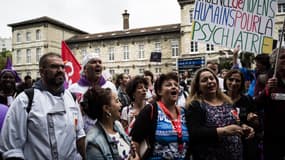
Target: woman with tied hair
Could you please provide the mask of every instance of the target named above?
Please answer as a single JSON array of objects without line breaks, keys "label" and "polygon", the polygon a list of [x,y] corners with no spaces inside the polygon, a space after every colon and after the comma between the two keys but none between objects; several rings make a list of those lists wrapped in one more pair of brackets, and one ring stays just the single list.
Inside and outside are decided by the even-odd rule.
[{"label": "woman with tied hair", "polygon": [[[221,91],[219,88],[219,82],[217,77],[211,69],[203,68],[197,71],[192,81],[191,87],[191,91],[187,101],[188,106],[188,112],[187,117],[189,132],[192,153],[195,160],[206,160],[210,159],[221,160],[242,160],[242,145],[241,136],[244,135],[244,131],[249,129],[247,125],[239,126],[240,122],[236,112],[233,107],[233,103],[231,99],[223,93]],[[252,136],[251,134],[247,135],[248,137]]]},{"label": "woman with tied hair", "polygon": [[147,105],[142,109],[140,113],[136,118],[133,129],[132,128],[131,133],[132,139],[138,150],[142,145],[144,140],[149,140],[151,148],[148,153],[142,157],[142,155],[139,155],[144,159],[171,159],[180,160],[189,158],[187,152],[189,145],[189,141],[188,130],[186,125],[185,116],[185,109],[176,105],[179,95],[179,85],[178,78],[177,74],[173,72],[169,72],[169,73],[161,75],[156,81],[154,86],[155,92],[157,96],[157,100],[152,104]]},{"label": "woman with tied hair", "polygon": [[100,86],[96,86],[89,89],[84,95],[84,101],[87,106],[86,110],[86,114],[93,120],[97,119],[95,125],[91,128],[87,134],[86,139],[86,152],[87,160],[100,160],[104,159],[109,160],[138,160],[139,158],[135,151],[135,148],[131,146],[130,140],[121,124],[118,120],[120,119],[120,114],[121,104],[116,93],[112,92],[109,88],[104,89],[99,87]]},{"label": "woman with tied hair", "polygon": [[146,98],[147,86],[148,83],[147,82],[142,76],[136,76],[135,78],[129,81],[126,87],[126,91],[129,97],[130,97],[131,103],[129,106],[123,108],[121,116],[121,121],[127,133],[129,134],[132,128],[136,118],[135,118],[140,112],[146,104],[147,103],[145,99]]}]

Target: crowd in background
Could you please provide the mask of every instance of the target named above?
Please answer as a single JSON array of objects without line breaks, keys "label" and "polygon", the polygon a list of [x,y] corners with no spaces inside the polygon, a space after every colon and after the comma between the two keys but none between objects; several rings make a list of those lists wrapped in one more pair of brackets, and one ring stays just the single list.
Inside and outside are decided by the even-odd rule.
[{"label": "crowd in background", "polygon": [[[33,81],[31,76],[27,75],[21,83],[15,70],[9,69],[3,69],[0,73],[0,152],[4,159],[129,159],[164,159],[223,160],[280,160],[285,158],[285,133],[282,124],[285,118],[285,48],[281,48],[275,67],[278,49],[271,54],[257,54],[254,59],[255,67],[247,66],[241,60],[241,66],[238,62],[238,55],[242,54],[237,47],[233,52],[232,68],[221,68],[217,62],[209,61],[194,73],[187,71],[162,73],[157,77],[150,71],[146,71],[141,75],[129,75],[125,73],[117,74],[114,81],[106,80],[102,74],[104,64],[98,55],[90,53],[83,58],[79,81],[64,89],[64,65],[60,56],[54,53],[49,53],[42,57],[39,64],[40,79]],[[33,91],[31,98],[26,92],[30,87]]]}]

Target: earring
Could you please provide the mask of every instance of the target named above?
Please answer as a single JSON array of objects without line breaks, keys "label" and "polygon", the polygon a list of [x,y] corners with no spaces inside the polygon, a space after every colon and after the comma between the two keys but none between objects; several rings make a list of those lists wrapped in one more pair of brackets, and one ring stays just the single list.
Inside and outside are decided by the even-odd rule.
[{"label": "earring", "polygon": [[112,116],[113,115],[109,112],[106,113],[108,118]]}]

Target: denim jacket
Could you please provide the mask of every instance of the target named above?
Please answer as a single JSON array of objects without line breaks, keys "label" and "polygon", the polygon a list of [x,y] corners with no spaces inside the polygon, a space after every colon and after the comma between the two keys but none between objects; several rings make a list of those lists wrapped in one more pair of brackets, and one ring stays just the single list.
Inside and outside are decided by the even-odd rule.
[{"label": "denim jacket", "polygon": [[[95,125],[88,133],[86,139],[86,150],[87,160],[114,160],[119,159],[119,155],[117,146],[116,144],[104,130],[98,121],[97,121]],[[118,132],[122,138],[126,141],[126,143],[130,145],[130,139],[125,132],[120,122],[115,120],[114,125],[114,130]]]}]

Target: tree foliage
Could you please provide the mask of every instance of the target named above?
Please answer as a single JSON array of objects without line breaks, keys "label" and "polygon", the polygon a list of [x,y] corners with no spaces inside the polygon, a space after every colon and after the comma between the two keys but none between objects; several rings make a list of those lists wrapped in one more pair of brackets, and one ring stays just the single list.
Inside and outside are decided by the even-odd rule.
[{"label": "tree foliage", "polygon": [[4,69],[5,65],[6,65],[7,57],[10,57],[12,60],[12,52],[10,51],[2,51],[4,52],[0,52],[0,56],[1,54],[0,59],[0,68],[1,70]]}]

